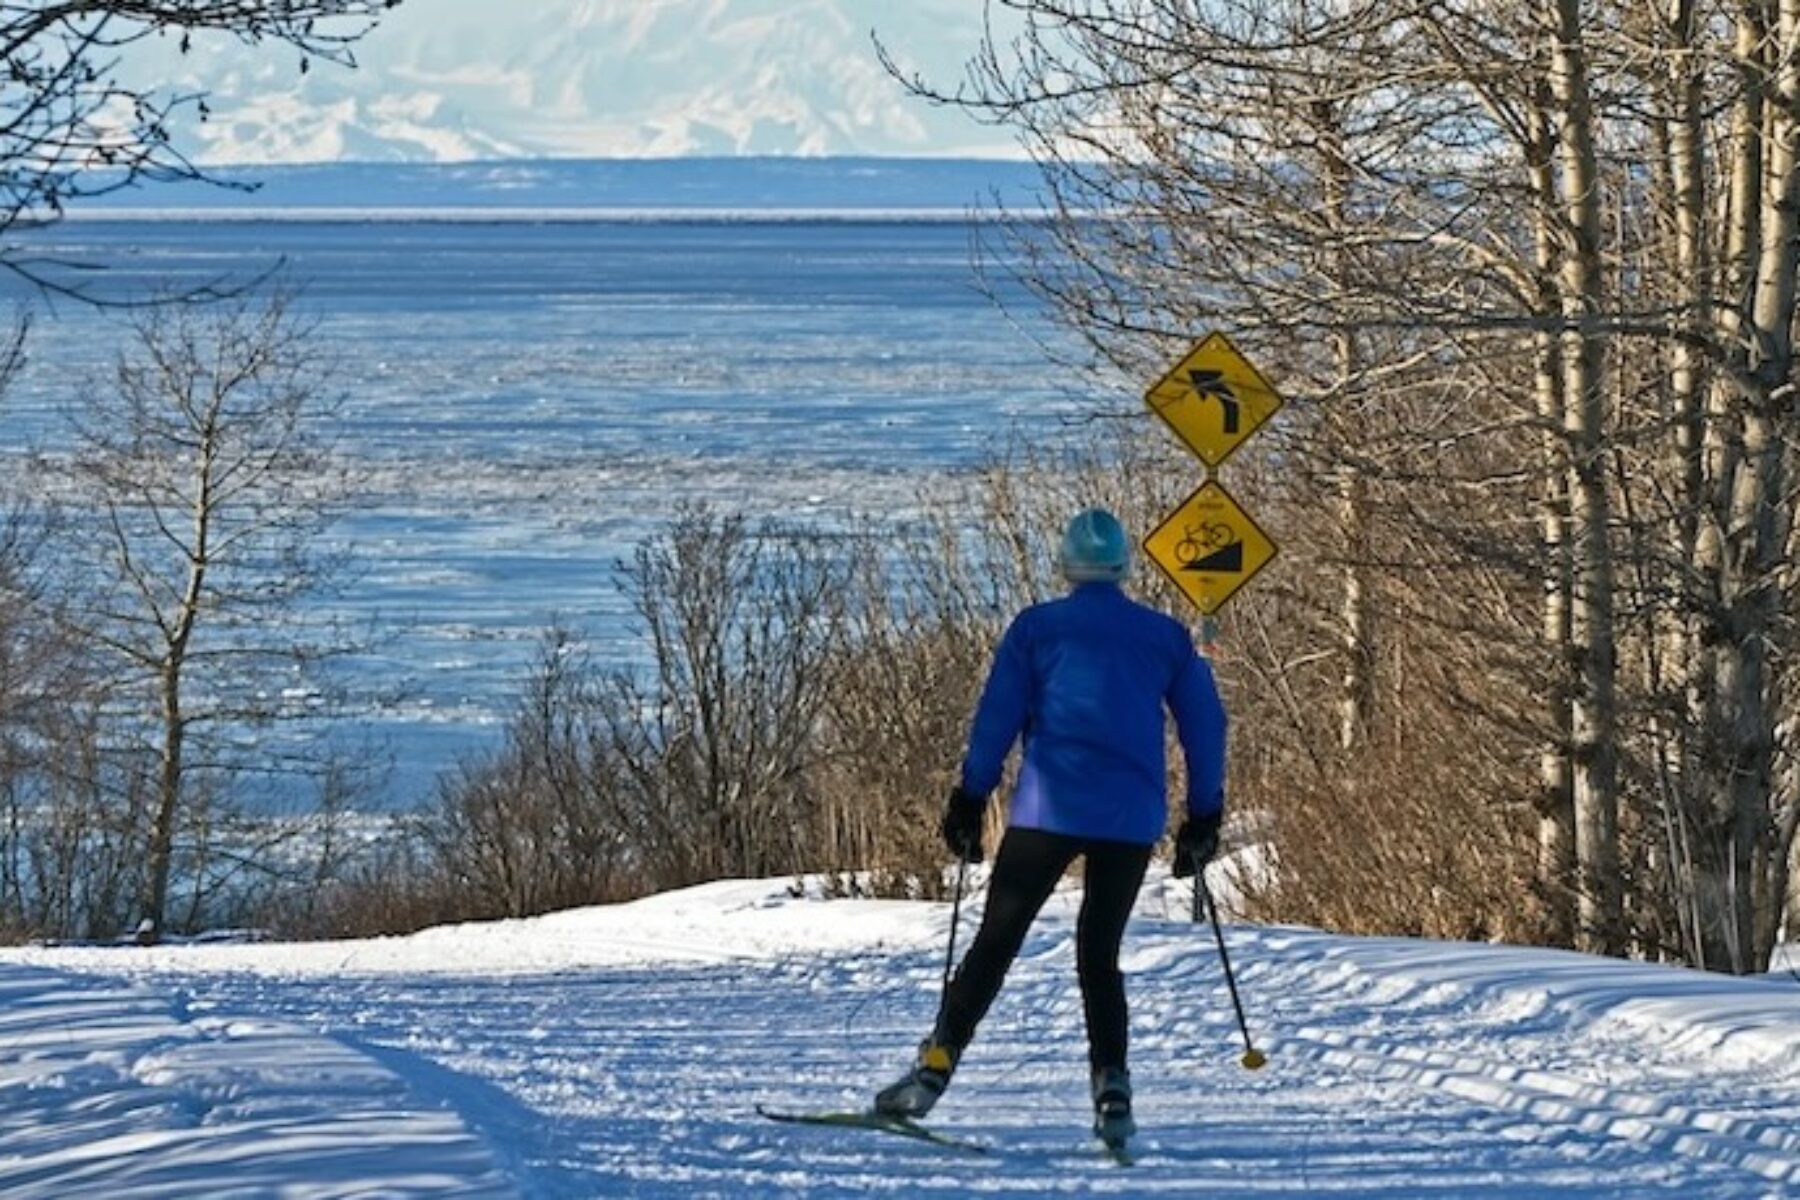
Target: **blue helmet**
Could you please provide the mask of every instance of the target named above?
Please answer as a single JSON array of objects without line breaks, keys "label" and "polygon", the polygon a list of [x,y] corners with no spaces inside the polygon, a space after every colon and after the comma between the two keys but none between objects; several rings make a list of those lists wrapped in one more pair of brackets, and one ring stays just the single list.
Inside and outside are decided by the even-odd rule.
[{"label": "blue helmet", "polygon": [[1120,581],[1127,575],[1130,558],[1129,544],[1123,526],[1113,514],[1103,509],[1095,508],[1083,511],[1071,520],[1062,539],[1060,561],[1063,574],[1071,582]]}]

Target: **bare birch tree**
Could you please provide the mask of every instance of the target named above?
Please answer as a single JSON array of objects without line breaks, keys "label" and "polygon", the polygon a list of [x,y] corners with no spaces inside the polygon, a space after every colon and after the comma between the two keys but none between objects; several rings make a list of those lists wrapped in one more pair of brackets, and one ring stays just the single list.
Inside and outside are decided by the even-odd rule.
[{"label": "bare birch tree", "polygon": [[1766,965],[1778,918],[1780,887],[1770,869],[1785,870],[1788,848],[1777,844],[1778,821],[1773,810],[1777,719],[1771,648],[1780,640],[1793,501],[1788,482],[1793,399],[1796,240],[1800,203],[1800,4],[1785,0],[1777,5],[1743,2],[1734,13],[1736,65],[1746,78],[1733,109],[1732,172],[1724,286],[1715,303],[1717,368],[1713,377],[1706,483],[1713,499],[1703,516],[1699,566],[1710,584],[1711,608],[1703,634],[1706,706],[1703,714],[1700,787],[1694,814],[1701,943],[1708,965],[1746,972]]},{"label": "bare birch tree", "polygon": [[317,770],[319,749],[310,737],[287,749],[266,731],[273,720],[308,716],[305,699],[323,689],[315,671],[351,643],[307,604],[327,594],[343,565],[342,552],[322,539],[347,494],[347,480],[330,453],[329,421],[337,401],[322,373],[308,329],[280,297],[259,308],[244,302],[210,311],[179,307],[155,310],[138,322],[135,348],[120,358],[111,387],[95,386],[79,404],[73,454],[51,465],[64,476],[82,528],[69,542],[68,559],[94,590],[72,618],[81,637],[107,661],[119,715],[155,759],[153,797],[142,834],[146,877],[141,914],[152,937],[164,930],[178,836],[203,803],[244,776],[302,778]]},{"label": "bare birch tree", "polygon": [[1580,905],[1577,945],[1613,955],[1624,952],[1623,897],[1618,838],[1616,657],[1611,512],[1607,475],[1608,407],[1602,372],[1601,202],[1602,194],[1590,76],[1583,0],[1550,0],[1541,18],[1550,44],[1549,94],[1556,151],[1554,183],[1563,211],[1559,301],[1563,412],[1570,452],[1569,529],[1572,568],[1569,649],[1575,665],[1569,745]]},{"label": "bare birch tree", "polygon": [[[1490,738],[1530,731],[1538,767],[1495,796],[1535,796],[1541,936],[1609,953],[1673,954],[1718,969],[1752,971],[1768,959],[1789,884],[1796,802],[1788,741],[1793,702],[1780,674],[1794,640],[1791,466],[1796,187],[1796,7],[1785,0],[1546,0],[1526,6],[1467,0],[1416,5],[1360,0],[1192,5],[1170,0],[1004,0],[1024,21],[1016,40],[986,45],[959,87],[915,90],[1011,128],[1045,169],[1054,219],[1014,225],[1023,272],[1118,381],[1141,380],[1200,329],[1221,325],[1274,356],[1293,405],[1277,434],[1232,460],[1293,523],[1329,506],[1339,514],[1337,544],[1300,542],[1333,559],[1295,564],[1275,587],[1296,589],[1281,659],[1306,665],[1329,653],[1343,663],[1332,739],[1348,750],[1363,719],[1376,746],[1392,739],[1424,698],[1381,672],[1417,653],[1398,641],[1369,656],[1371,619],[1419,644],[1430,629],[1465,668],[1448,698]],[[1515,654],[1509,618],[1461,583],[1489,573],[1512,604],[1536,598],[1536,644]],[[1333,764],[1306,753],[1325,787],[1370,764],[1352,752]],[[1465,620],[1445,620],[1450,597],[1465,605]]]}]

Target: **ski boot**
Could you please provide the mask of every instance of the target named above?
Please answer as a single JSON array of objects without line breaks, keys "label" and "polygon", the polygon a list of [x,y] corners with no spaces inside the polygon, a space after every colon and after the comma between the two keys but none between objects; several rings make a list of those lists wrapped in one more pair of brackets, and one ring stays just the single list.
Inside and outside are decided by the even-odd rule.
[{"label": "ski boot", "polygon": [[959,1057],[959,1051],[954,1047],[928,1038],[921,1043],[915,1064],[893,1084],[877,1093],[872,1107],[877,1114],[909,1120],[917,1120],[927,1115],[947,1087]]},{"label": "ski boot", "polygon": [[1092,1075],[1092,1091],[1095,1110],[1094,1134],[1110,1149],[1120,1150],[1137,1131],[1131,1108],[1132,1094],[1129,1072],[1123,1067],[1096,1068]]}]

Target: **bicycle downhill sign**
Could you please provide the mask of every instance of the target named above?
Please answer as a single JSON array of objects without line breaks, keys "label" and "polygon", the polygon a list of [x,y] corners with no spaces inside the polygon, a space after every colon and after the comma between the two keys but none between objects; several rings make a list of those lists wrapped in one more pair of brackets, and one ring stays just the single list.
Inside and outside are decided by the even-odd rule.
[{"label": "bicycle downhill sign", "polygon": [[1276,555],[1276,545],[1218,483],[1209,481],[1179,506],[1144,542],[1146,553],[1184,595],[1208,617],[1217,611],[1233,594]]},{"label": "bicycle downhill sign", "polygon": [[1222,332],[1209,334],[1145,393],[1146,404],[1207,467],[1208,481],[1181,504],[1143,543],[1146,554],[1207,619],[1208,643],[1214,626],[1210,618],[1276,555],[1277,547],[1212,476],[1214,469],[1283,406],[1283,398]]}]

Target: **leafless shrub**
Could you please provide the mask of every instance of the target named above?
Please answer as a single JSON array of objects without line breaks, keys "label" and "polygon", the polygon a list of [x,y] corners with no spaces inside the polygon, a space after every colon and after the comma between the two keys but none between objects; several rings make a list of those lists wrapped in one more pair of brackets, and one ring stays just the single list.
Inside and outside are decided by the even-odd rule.
[{"label": "leafless shrub", "polygon": [[[651,660],[635,673],[583,660],[565,635],[551,639],[503,750],[446,780],[441,807],[388,873],[324,907],[366,930],[370,913],[400,922],[521,914],[726,876],[823,873],[840,893],[917,896],[941,894],[946,876],[936,820],[959,763],[971,708],[1003,625],[1021,606],[1059,593],[1054,544],[1069,513],[1091,503],[1113,507],[1141,534],[1195,483],[1191,466],[1128,424],[1101,423],[1055,450],[1019,445],[975,475],[936,490],[919,519],[832,532],[758,529],[739,519],[691,512],[637,553],[627,577]],[[1518,594],[1528,576],[1444,555],[1410,564],[1383,600],[1411,617],[1385,640],[1373,674],[1388,721],[1350,753],[1338,746],[1331,596],[1341,556],[1330,512],[1246,466],[1237,497],[1281,535],[1291,555],[1232,603],[1216,666],[1233,719],[1228,845],[1261,847],[1245,896],[1252,914],[1362,931],[1528,940],[1536,929],[1531,796],[1518,788],[1536,733],[1507,723],[1532,663],[1508,660],[1518,646],[1469,634],[1526,620]],[[1174,613],[1184,606],[1154,568],[1141,562],[1133,587]],[[1186,786],[1177,768],[1170,782],[1174,810]]]},{"label": "leafless shrub", "polygon": [[62,483],[71,517],[60,551],[75,595],[60,617],[102,678],[116,753],[155,760],[155,799],[143,832],[147,873],[140,914],[154,933],[166,928],[175,866],[182,858],[204,878],[216,848],[191,839],[221,826],[251,779],[320,777],[331,765],[310,752],[276,753],[267,729],[318,719],[313,707],[287,704],[284,695],[294,689],[327,698],[319,668],[358,644],[316,607],[343,579],[345,554],[323,537],[343,506],[351,484],[332,452],[330,420],[338,402],[308,323],[295,317],[284,294],[260,304],[247,298],[210,310],[156,309],[137,321],[132,346],[120,356],[112,386],[93,385],[75,409],[73,454],[45,458],[45,475]]},{"label": "leafless shrub", "polygon": [[616,899],[633,892],[638,873],[622,772],[609,756],[608,730],[593,676],[569,634],[556,630],[546,640],[501,750],[491,756],[466,762],[441,783],[439,808],[416,825],[436,873],[457,883],[473,912],[512,917]]}]

